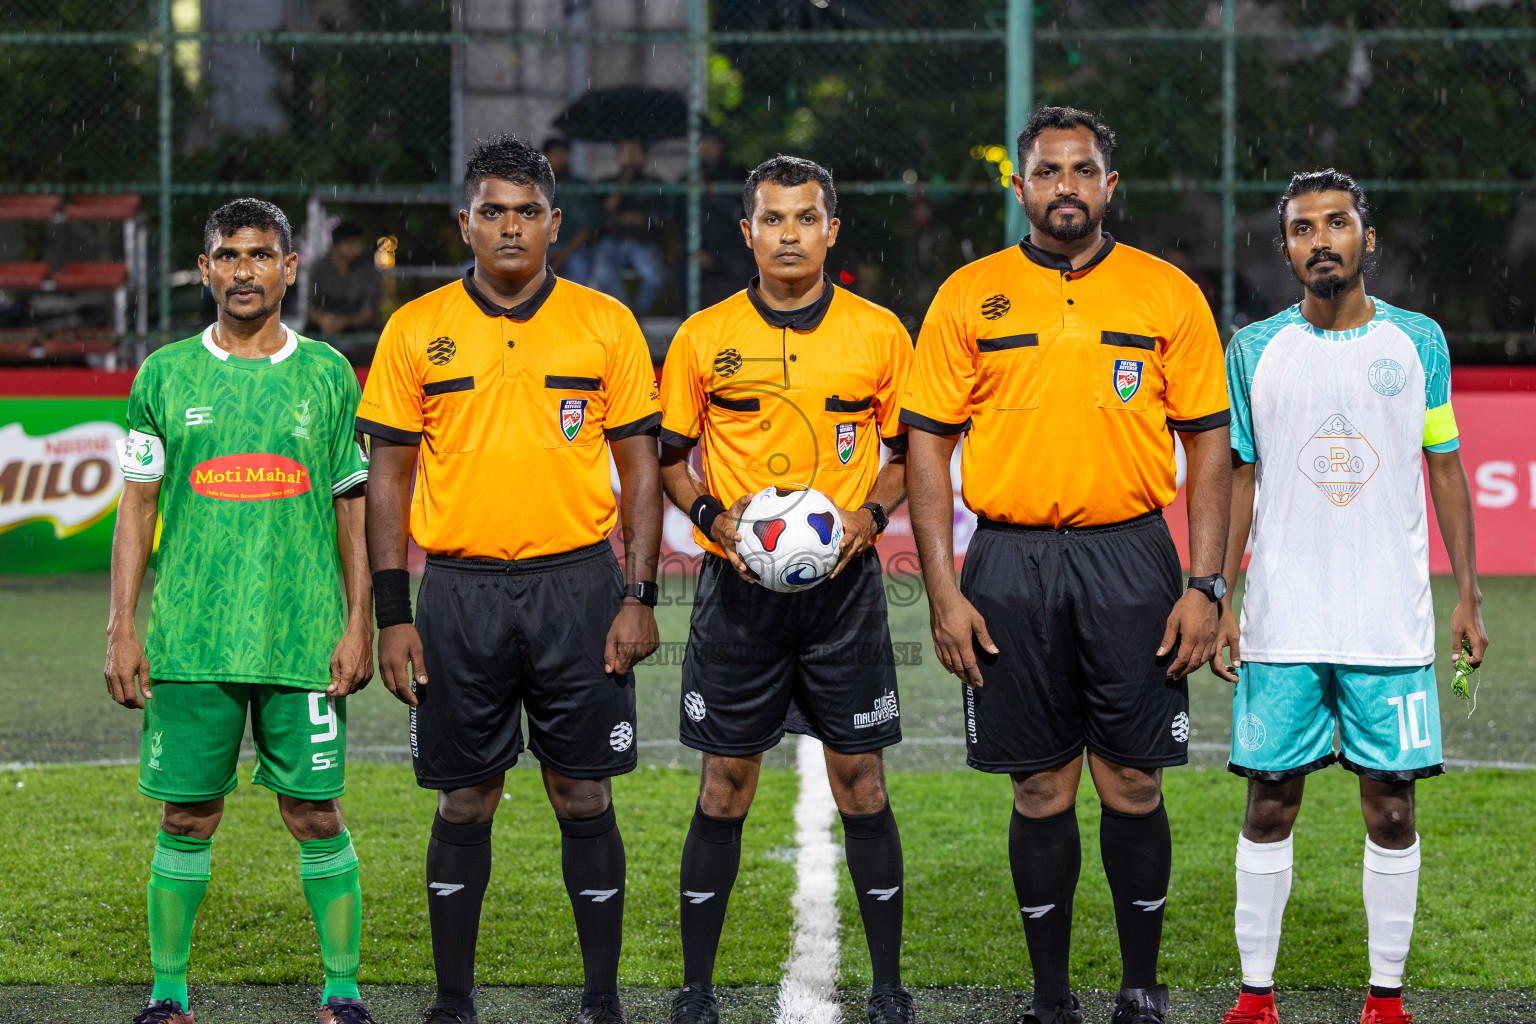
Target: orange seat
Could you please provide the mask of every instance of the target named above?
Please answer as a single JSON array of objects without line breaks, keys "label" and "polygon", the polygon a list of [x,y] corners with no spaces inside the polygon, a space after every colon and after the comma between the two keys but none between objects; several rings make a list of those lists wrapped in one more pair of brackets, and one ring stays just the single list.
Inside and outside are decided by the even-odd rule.
[{"label": "orange seat", "polygon": [[128,271],[126,265],[120,262],[88,263],[65,263],[54,276],[55,287],[61,290],[108,290],[121,287],[126,283]]},{"label": "orange seat", "polygon": [[84,194],[73,197],[62,211],[67,219],[79,221],[119,221],[132,219],[140,210],[142,204],[139,194]]},{"label": "orange seat", "polygon": [[36,327],[0,329],[0,358],[9,359],[30,359],[32,349],[41,340],[42,334]]},{"label": "orange seat", "polygon": [[0,196],[0,219],[17,220],[49,220],[59,209],[62,203],[62,196],[47,194],[13,194]]},{"label": "orange seat", "polygon": [[40,287],[49,275],[49,266],[46,262],[37,261],[0,263],[0,289],[34,289]]}]

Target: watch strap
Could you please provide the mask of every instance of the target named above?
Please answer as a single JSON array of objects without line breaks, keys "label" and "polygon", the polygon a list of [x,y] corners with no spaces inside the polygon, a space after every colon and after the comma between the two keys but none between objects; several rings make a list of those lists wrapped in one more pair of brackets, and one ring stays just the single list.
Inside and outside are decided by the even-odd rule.
[{"label": "watch strap", "polygon": [[653,608],[657,605],[659,597],[659,585],[653,581],[643,581],[628,584],[624,587],[623,596],[627,598],[632,597],[638,600],[645,605]]}]

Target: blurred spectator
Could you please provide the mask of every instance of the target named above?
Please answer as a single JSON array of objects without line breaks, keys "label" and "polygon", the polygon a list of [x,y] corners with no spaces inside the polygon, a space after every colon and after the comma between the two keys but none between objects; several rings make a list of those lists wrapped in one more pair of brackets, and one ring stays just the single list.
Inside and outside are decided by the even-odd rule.
[{"label": "blurred spectator", "polygon": [[383,280],[375,266],[359,225],[344,220],[333,229],[331,249],[312,270],[307,332],[329,336],[355,331],[370,331],[380,328],[379,310]]},{"label": "blurred spectator", "polygon": [[585,285],[590,283],[592,254],[589,245],[602,221],[602,211],[596,199],[589,194],[578,194],[564,190],[564,185],[572,180],[570,145],[565,139],[554,137],[545,141],[542,148],[555,176],[558,190],[557,205],[561,211],[561,224],[557,241],[550,245],[548,252],[549,266],[562,278]]},{"label": "blurred spectator", "polygon": [[722,135],[706,128],[700,138],[700,161],[701,177],[705,184],[701,207],[703,221],[701,247],[696,256],[700,269],[700,299],[703,306],[713,305],[743,289],[756,270],[753,256],[743,237],[739,226],[742,218],[741,189],[749,171],[730,162]]},{"label": "blurred spectator", "polygon": [[[624,300],[623,273],[632,268],[638,277],[638,287],[631,306],[638,315],[648,312],[666,285],[668,274],[661,238],[667,205],[661,195],[638,192],[609,194],[603,201],[602,235],[593,249],[591,286]],[[611,182],[631,187],[658,181],[645,173],[646,147],[640,139],[625,139],[618,144],[619,174]]]}]

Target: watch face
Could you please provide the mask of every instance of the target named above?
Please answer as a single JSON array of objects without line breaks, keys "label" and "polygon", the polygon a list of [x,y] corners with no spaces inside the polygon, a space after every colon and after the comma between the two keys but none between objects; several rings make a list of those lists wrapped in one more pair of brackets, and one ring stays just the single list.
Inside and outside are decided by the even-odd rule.
[{"label": "watch face", "polygon": [[1213,594],[1216,600],[1221,600],[1226,596],[1227,587],[1223,576],[1217,576],[1213,582]]}]

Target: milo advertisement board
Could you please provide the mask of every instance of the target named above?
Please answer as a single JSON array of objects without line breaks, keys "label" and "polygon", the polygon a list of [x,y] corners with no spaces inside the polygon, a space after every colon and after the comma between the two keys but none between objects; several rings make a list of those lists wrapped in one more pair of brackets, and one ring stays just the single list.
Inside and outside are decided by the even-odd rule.
[{"label": "milo advertisement board", "polygon": [[126,397],[0,397],[0,573],[34,573],[103,570],[108,568],[115,510],[123,485],[115,444],[125,436]]}]

